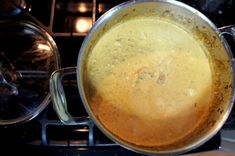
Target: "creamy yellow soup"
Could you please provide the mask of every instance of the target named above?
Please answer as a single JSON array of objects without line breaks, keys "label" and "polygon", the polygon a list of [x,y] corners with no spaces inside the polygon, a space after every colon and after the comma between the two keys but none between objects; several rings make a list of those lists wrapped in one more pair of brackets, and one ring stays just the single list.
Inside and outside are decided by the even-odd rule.
[{"label": "creamy yellow soup", "polygon": [[212,100],[212,73],[205,49],[197,42],[189,32],[187,32],[177,25],[159,18],[137,18],[118,24],[103,35],[90,52],[87,60],[85,77],[92,87],[92,95],[88,101],[95,115],[104,127],[108,129],[113,134],[124,141],[135,145],[147,147],[162,146],[171,144],[187,136],[190,132],[194,131],[203,120]]}]

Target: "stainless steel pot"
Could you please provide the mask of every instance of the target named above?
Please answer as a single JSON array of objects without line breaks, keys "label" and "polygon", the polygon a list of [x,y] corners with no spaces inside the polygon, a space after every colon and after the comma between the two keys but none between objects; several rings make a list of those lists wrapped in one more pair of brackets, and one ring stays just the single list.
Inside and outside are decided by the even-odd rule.
[{"label": "stainless steel pot", "polygon": [[[76,69],[76,67],[61,69],[56,71],[52,74],[50,82],[50,89],[55,110],[58,116],[63,123],[68,125],[94,121],[101,131],[112,140],[128,149],[145,154],[177,154],[186,152],[196,148],[204,143],[214,136],[220,129],[226,120],[231,110],[234,100],[234,59],[230,49],[223,35],[227,33],[234,36],[235,32],[235,28],[232,26],[225,27],[218,29],[211,21],[198,11],[180,2],[175,1],[151,0],[137,0],[135,1],[130,1],[117,6],[106,13],[97,21],[88,34],[85,39],[80,50]],[[193,37],[197,38],[198,43],[204,47],[208,51],[207,56],[213,73],[212,75],[214,84],[212,88],[213,105],[207,109],[207,115],[205,120],[184,138],[165,145],[152,145],[148,146],[136,144],[135,142],[130,142],[125,136],[117,133],[118,129],[115,131],[104,123],[99,115],[93,107],[93,102],[91,97],[97,89],[94,86],[93,78],[87,74],[89,71],[88,64],[91,53],[103,36],[113,28],[118,25],[132,19],[136,19],[139,17],[144,18],[153,17],[157,17],[178,23],[186,31],[191,33]],[[64,75],[75,73],[77,74],[78,87],[80,95],[89,117],[85,118],[75,118],[70,115],[68,111],[65,97],[61,81]],[[109,122],[123,123],[123,127],[125,127],[129,118],[119,118],[120,116]],[[176,123],[165,128],[167,135],[173,135],[174,131],[170,133],[168,129],[172,129],[180,123]],[[107,113],[109,118],[114,118],[107,108],[107,110],[102,110],[103,114]],[[180,120],[180,113],[179,116],[174,116],[174,122],[178,119]],[[106,61],[107,59],[101,57],[99,61]],[[208,91],[203,96],[210,96]],[[188,114],[187,118],[195,117]],[[162,80],[164,76],[159,76],[161,80]],[[183,114],[191,110],[187,109]],[[156,131],[155,136],[160,135]],[[148,108],[142,107],[143,111]],[[173,38],[177,38],[177,36],[170,36]],[[188,78],[193,81],[194,78]],[[189,96],[193,95],[192,91]],[[105,76],[109,76],[110,72]],[[116,111],[112,114],[116,115]],[[111,52],[106,54],[111,55]],[[102,67],[99,72],[103,70]],[[122,88],[128,87],[127,85]],[[195,103],[196,108],[197,103]]]}]

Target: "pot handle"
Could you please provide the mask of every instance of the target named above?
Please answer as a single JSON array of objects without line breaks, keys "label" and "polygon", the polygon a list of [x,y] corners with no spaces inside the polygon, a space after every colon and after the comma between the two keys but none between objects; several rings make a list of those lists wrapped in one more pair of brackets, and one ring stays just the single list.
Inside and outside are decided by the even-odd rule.
[{"label": "pot handle", "polygon": [[235,25],[227,25],[229,26],[225,26],[218,29],[221,31],[221,35],[223,35],[227,34],[232,36],[234,41],[235,41]]},{"label": "pot handle", "polygon": [[[229,26],[225,26],[220,28],[219,29],[221,33],[221,35],[227,35],[225,34],[232,36],[233,38],[234,43],[235,41],[235,25],[227,25]],[[235,59],[232,55],[232,59],[231,59],[234,70],[235,68]]]},{"label": "pot handle", "polygon": [[50,92],[53,105],[55,111],[61,122],[67,125],[84,125],[84,124],[88,125],[91,121],[92,120],[88,117],[78,117],[76,118],[71,116],[67,108],[67,103],[64,91],[62,84],[62,80],[64,76],[74,74],[76,73],[76,67],[66,67],[68,68],[63,68],[55,71],[53,72],[50,78]]}]

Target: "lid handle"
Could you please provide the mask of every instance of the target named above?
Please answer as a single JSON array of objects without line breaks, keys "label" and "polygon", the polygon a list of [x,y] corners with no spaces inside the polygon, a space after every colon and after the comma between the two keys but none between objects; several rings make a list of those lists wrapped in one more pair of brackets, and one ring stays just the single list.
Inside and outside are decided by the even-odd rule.
[{"label": "lid handle", "polygon": [[21,74],[17,72],[14,68],[14,67],[7,58],[4,53],[0,51],[0,95],[16,95],[18,94],[18,90],[16,86],[13,82],[17,80],[20,76],[21,78]]}]

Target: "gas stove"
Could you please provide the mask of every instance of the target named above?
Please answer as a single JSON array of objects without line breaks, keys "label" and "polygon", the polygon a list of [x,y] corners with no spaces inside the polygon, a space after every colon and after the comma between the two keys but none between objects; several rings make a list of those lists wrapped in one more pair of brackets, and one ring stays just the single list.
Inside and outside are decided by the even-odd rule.
[{"label": "gas stove", "polygon": [[[109,140],[92,122],[87,124],[75,125],[66,126],[60,122],[53,109],[52,103],[48,103],[50,104],[35,118],[25,123],[12,126],[0,126],[0,143],[8,153],[19,151],[19,154],[34,155],[65,155],[141,155],[130,151]],[[0,19],[24,19],[35,23],[46,29],[51,35],[56,43],[60,54],[62,67],[76,66],[80,46],[86,34],[94,22],[105,12],[111,8],[125,1],[119,0],[115,1],[107,0],[67,0],[43,0],[39,1],[35,0],[21,0],[20,2],[16,1],[22,8],[18,11],[12,11],[11,14],[5,15],[1,14]],[[228,25],[235,24],[235,2],[231,0],[204,0],[200,1],[194,0],[183,0],[181,1],[199,10],[215,23],[217,27]],[[76,75],[65,76],[63,83],[65,90],[69,111],[72,115],[77,117],[88,116],[81,101],[77,87]],[[220,131],[212,139],[200,147],[190,152],[191,153],[219,149],[221,145],[221,140]],[[223,129],[235,129],[235,110],[234,107],[226,123],[224,124]],[[235,45],[233,40],[227,37],[233,51],[235,51]],[[9,148],[12,150],[7,150]]]}]

